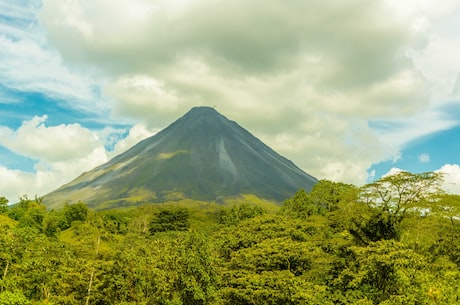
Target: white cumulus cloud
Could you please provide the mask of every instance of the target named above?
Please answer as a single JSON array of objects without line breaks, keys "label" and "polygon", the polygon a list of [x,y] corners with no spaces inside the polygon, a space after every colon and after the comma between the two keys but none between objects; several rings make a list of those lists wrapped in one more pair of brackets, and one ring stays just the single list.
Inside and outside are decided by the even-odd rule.
[{"label": "white cumulus cloud", "polygon": [[12,151],[23,156],[31,157],[37,160],[33,172],[25,172],[0,166],[0,176],[2,180],[0,187],[0,193],[12,201],[23,195],[36,195],[41,196],[65,183],[73,179],[84,171],[91,169],[107,160],[107,153],[97,134],[77,124],[63,124],[55,126],[45,126],[47,116],[40,117],[36,116],[29,121],[25,121],[16,131],[6,127],[0,127],[0,144]]},{"label": "white cumulus cloud", "polygon": [[460,194],[460,166],[457,164],[446,164],[436,171],[444,175],[444,181],[443,186],[445,190],[451,193],[458,194]]},{"label": "white cumulus cloud", "polygon": [[112,151],[106,149],[103,141],[98,134],[103,134],[110,131],[92,131],[77,124],[64,124],[53,126],[46,126],[47,115],[40,117],[35,117],[29,121],[25,121],[17,130],[12,130],[6,127],[0,127],[0,144],[14,152],[37,160],[32,172],[10,169],[0,164],[0,196],[4,196],[12,202],[16,202],[19,197],[24,195],[33,196],[42,196],[79,176],[82,172],[90,170],[103,163],[115,155],[124,152],[138,142],[154,134],[156,130],[151,130],[140,124],[134,125],[129,131],[127,136],[116,143]]},{"label": "white cumulus cloud", "polygon": [[430,155],[426,153],[422,153],[422,154],[418,156],[419,161],[423,163],[426,163],[430,161]]},{"label": "white cumulus cloud", "polygon": [[101,142],[95,133],[85,128],[78,124],[63,124],[56,126],[45,126],[47,115],[40,117],[36,116],[29,121],[25,121],[19,129],[15,131],[5,127],[0,130],[0,143],[14,152],[27,156],[52,162],[57,161],[67,161],[87,156],[95,149],[101,146]]},{"label": "white cumulus cloud", "polygon": [[110,155],[113,156],[120,154],[124,152],[142,140],[154,135],[159,130],[154,130],[148,129],[145,125],[141,124],[134,124],[129,131],[128,135],[124,138],[118,141]]}]

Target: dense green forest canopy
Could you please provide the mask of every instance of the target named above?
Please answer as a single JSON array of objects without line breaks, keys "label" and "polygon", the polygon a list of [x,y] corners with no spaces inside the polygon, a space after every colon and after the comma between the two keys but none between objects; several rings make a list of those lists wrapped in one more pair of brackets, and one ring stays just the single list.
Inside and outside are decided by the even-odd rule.
[{"label": "dense green forest canopy", "polygon": [[207,202],[187,201],[114,210],[92,211],[83,203],[67,205],[59,210],[47,210],[40,198],[23,197],[18,204],[9,207],[6,198],[0,198],[0,304],[217,304],[382,304],[460,304],[460,195],[444,194],[439,187],[442,177],[434,173],[413,174],[404,172],[361,187],[323,180],[318,183],[310,193],[300,190],[279,207],[263,205],[248,197],[232,205],[219,205]]}]

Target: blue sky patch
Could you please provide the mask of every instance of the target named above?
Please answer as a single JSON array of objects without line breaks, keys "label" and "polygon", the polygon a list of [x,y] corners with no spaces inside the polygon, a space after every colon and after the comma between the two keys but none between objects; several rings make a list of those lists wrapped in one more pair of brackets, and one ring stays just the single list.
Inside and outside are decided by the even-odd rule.
[{"label": "blue sky patch", "polygon": [[35,172],[34,166],[38,161],[34,159],[17,154],[8,149],[0,144],[0,165],[4,166],[10,169],[23,171],[26,172]]},{"label": "blue sky patch", "polygon": [[401,151],[401,156],[397,161],[388,160],[372,165],[368,171],[369,172],[375,171],[375,180],[388,172],[393,167],[395,167],[412,172],[417,173],[436,170],[447,164],[456,164],[460,163],[460,134],[460,125],[450,129],[430,134],[412,141],[405,145]]},{"label": "blue sky patch", "polygon": [[121,123],[113,123],[110,117],[103,118],[91,113],[87,113],[74,109],[70,109],[65,102],[52,98],[44,94],[37,92],[27,92],[15,90],[0,84],[0,126],[6,126],[14,130],[18,129],[24,121],[29,121],[35,116],[40,116],[47,115],[46,126],[54,126],[62,124],[70,124],[77,123],[86,128],[93,130],[102,129],[110,126],[119,129],[127,129],[132,125]]}]

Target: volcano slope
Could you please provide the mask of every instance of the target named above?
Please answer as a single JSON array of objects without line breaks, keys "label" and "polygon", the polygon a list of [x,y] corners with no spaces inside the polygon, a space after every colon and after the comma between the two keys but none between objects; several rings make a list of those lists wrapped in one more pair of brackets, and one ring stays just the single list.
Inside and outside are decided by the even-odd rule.
[{"label": "volcano slope", "polygon": [[56,208],[66,203],[81,201],[96,209],[102,209],[150,203],[158,203],[186,199],[221,202],[227,198],[237,197],[246,194],[251,194],[263,199],[280,202],[292,196],[300,189],[310,190],[318,180],[301,170],[292,162],[277,153],[235,122],[228,119],[210,107],[195,107],[169,126],[155,135],[140,142],[127,151],[115,157],[110,161],[84,173],[73,181],[44,196],[44,203],[50,208]]}]

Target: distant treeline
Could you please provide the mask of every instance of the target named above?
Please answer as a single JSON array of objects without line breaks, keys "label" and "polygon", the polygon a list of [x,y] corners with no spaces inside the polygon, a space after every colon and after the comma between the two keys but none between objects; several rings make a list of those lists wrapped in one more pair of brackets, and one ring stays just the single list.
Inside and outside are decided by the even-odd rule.
[{"label": "distant treeline", "polygon": [[59,210],[47,210],[40,198],[21,197],[19,204],[9,207],[5,198],[0,197],[0,305],[43,304],[111,304],[226,304],[230,305],[257,304],[358,304],[362,305],[429,304],[460,304],[460,196],[443,193],[439,187],[442,177],[434,173],[413,174],[402,172],[359,188],[353,185],[322,180],[308,193],[301,190],[279,207],[271,208],[249,201],[227,206],[186,200],[181,202],[93,212],[84,203],[68,204]]}]

